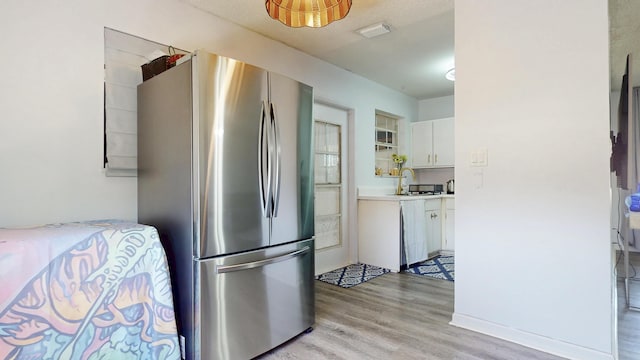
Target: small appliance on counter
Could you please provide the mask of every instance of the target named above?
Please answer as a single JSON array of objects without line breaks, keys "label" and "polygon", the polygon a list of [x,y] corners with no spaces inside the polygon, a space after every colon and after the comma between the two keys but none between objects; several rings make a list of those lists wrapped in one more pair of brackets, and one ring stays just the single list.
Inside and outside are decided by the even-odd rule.
[{"label": "small appliance on counter", "polygon": [[439,194],[443,193],[443,184],[409,184],[408,194],[413,195],[428,195]]},{"label": "small appliance on counter", "polygon": [[454,179],[450,179],[452,180],[447,181],[446,185],[447,193],[448,194],[454,194],[455,190],[454,183]]}]

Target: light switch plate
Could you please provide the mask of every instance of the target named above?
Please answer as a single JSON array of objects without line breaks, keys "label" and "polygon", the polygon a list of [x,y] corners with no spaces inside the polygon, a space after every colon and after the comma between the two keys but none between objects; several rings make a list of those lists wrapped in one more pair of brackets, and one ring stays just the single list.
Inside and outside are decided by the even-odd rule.
[{"label": "light switch plate", "polygon": [[471,166],[478,167],[483,167],[488,166],[488,151],[486,147],[481,147],[471,152],[471,158],[470,160]]},{"label": "light switch plate", "polygon": [[482,147],[477,150],[478,152],[478,166],[487,166],[488,164],[488,151],[486,147]]}]

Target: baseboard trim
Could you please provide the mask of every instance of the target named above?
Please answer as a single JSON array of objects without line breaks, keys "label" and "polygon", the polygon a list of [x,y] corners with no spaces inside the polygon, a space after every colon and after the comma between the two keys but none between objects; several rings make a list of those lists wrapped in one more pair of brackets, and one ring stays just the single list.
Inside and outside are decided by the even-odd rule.
[{"label": "baseboard trim", "polygon": [[454,313],[450,325],[451,325],[488,335],[508,341],[531,348],[569,359],[584,360],[614,360],[614,355],[609,353],[602,352],[592,349],[534,334],[511,328],[498,324],[479,319],[465,315]]},{"label": "baseboard trim", "polygon": [[439,250],[438,255],[445,256],[454,256],[454,251],[452,250]]}]

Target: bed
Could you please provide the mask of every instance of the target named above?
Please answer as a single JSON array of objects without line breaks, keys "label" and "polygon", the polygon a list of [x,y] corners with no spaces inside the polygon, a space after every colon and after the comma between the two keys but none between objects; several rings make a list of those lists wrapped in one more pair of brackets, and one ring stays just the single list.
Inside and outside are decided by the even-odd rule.
[{"label": "bed", "polygon": [[180,354],[169,274],[165,255],[155,227],[119,221],[93,221],[89,222],[57,224],[25,229],[0,229],[0,359],[76,359],[81,360],[104,359],[180,359]]}]

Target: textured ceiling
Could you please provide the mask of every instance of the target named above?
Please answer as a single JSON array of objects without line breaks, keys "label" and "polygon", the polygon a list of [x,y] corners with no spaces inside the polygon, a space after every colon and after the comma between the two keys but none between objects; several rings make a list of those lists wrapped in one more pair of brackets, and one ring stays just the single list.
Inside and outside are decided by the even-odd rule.
[{"label": "textured ceiling", "polygon": [[[263,0],[180,0],[199,9],[228,20],[241,26],[384,85],[419,99],[453,95],[454,84],[444,78],[444,73],[454,66],[454,0],[353,0],[353,6],[346,18],[319,29],[303,28],[289,28],[270,18],[266,13]],[[627,53],[634,53],[632,67],[634,71],[633,86],[640,86],[640,0],[609,0],[610,34],[610,67],[611,89],[619,90]],[[376,38],[366,39],[357,34],[355,30],[383,21],[391,26],[392,32]]]},{"label": "textured ceiling", "polygon": [[[444,78],[445,72],[454,66],[454,23],[453,0],[354,0],[349,14],[343,19],[322,28],[290,28],[270,18],[265,11],[264,0],[180,0],[199,9],[228,20],[241,26],[384,85],[419,99],[453,95],[454,84]],[[391,26],[392,32],[375,38],[367,39],[357,34],[355,30],[383,21]]]}]

